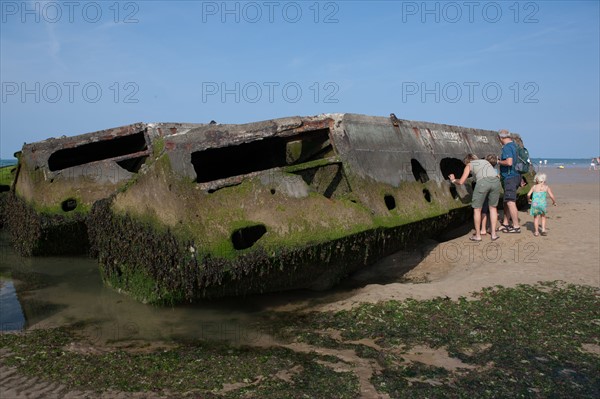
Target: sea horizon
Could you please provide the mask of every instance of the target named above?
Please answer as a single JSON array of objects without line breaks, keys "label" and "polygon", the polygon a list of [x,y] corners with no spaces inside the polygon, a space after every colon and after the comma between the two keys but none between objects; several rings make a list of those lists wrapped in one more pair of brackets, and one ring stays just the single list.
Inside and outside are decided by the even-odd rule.
[{"label": "sea horizon", "polygon": [[537,167],[558,167],[563,166],[566,168],[570,167],[577,168],[588,168],[591,163],[592,157],[588,158],[548,158],[537,157],[533,158],[530,158],[532,164]]}]

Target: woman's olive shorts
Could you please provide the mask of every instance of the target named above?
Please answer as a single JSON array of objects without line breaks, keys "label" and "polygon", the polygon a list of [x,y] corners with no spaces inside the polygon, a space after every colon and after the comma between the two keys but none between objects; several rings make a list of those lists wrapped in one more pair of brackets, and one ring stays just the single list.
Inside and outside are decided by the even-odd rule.
[{"label": "woman's olive shorts", "polygon": [[477,181],[473,192],[472,199],[472,208],[482,208],[484,202],[487,195],[488,199],[489,206],[494,207],[498,205],[500,195],[501,187],[500,179],[495,177],[491,178],[484,178]]}]

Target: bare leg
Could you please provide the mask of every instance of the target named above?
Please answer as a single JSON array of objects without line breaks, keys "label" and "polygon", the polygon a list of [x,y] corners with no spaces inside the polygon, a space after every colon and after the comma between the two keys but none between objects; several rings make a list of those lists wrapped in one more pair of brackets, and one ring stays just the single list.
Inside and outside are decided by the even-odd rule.
[{"label": "bare leg", "polygon": [[509,203],[505,202],[503,204],[503,220],[502,224],[505,225],[509,225],[509,211],[508,204]]},{"label": "bare leg", "polygon": [[507,208],[508,207],[513,228],[515,228],[515,229],[520,227],[518,217],[518,212],[517,208],[516,203],[515,201],[510,201],[506,202],[506,204]]},{"label": "bare leg", "polygon": [[475,238],[477,239],[481,239],[480,231],[481,225],[481,208],[475,208],[473,209],[474,213],[474,218]]},{"label": "bare leg", "polygon": [[496,207],[489,206],[490,214],[491,234],[491,238],[494,239],[497,237],[496,228],[496,224],[498,220],[497,209]]},{"label": "bare leg", "polygon": [[535,216],[534,217],[534,235],[539,235],[539,221],[540,217],[541,216],[537,215]]},{"label": "bare leg", "polygon": [[545,214],[541,216],[541,222],[542,232],[546,233],[546,216]]},{"label": "bare leg", "polygon": [[486,235],[487,233],[487,214],[483,213],[481,213],[481,235]]}]

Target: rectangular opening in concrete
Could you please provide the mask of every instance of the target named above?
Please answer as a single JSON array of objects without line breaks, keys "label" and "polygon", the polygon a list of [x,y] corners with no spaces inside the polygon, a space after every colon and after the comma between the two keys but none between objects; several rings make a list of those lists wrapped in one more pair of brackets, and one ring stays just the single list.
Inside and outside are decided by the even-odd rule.
[{"label": "rectangular opening in concrete", "polygon": [[272,137],[233,146],[209,149],[192,153],[191,159],[197,178],[197,183],[203,183],[275,168],[287,166],[325,158],[333,155],[333,150],[329,136],[329,129],[321,129],[287,137]]},{"label": "rectangular opening in concrete", "polygon": [[118,161],[117,164],[122,168],[132,173],[138,173],[138,172],[141,167],[145,162],[147,158],[147,156],[143,156],[141,157],[129,158],[124,160]]},{"label": "rectangular opening in concrete", "polygon": [[71,148],[65,148],[57,151],[50,155],[48,162],[49,171],[54,171],[98,161],[125,156],[147,150],[147,144],[143,131],[126,136],[121,136],[106,140],[89,143]]}]

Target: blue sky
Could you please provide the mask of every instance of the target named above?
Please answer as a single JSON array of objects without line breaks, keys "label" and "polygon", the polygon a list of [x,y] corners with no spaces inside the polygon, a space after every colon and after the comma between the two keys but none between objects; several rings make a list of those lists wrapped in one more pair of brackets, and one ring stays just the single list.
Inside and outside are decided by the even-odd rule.
[{"label": "blue sky", "polygon": [[58,2],[1,0],[0,62],[2,90],[0,102],[0,158],[8,158],[24,144],[55,136],[79,134],[137,122],[195,122],[244,123],[286,116],[341,112],[387,116],[392,112],[401,118],[496,130],[503,128],[522,134],[532,157],[592,157],[600,154],[600,15],[599,2],[526,1],[522,2],[322,1],[257,1],[253,2],[189,1]]}]

